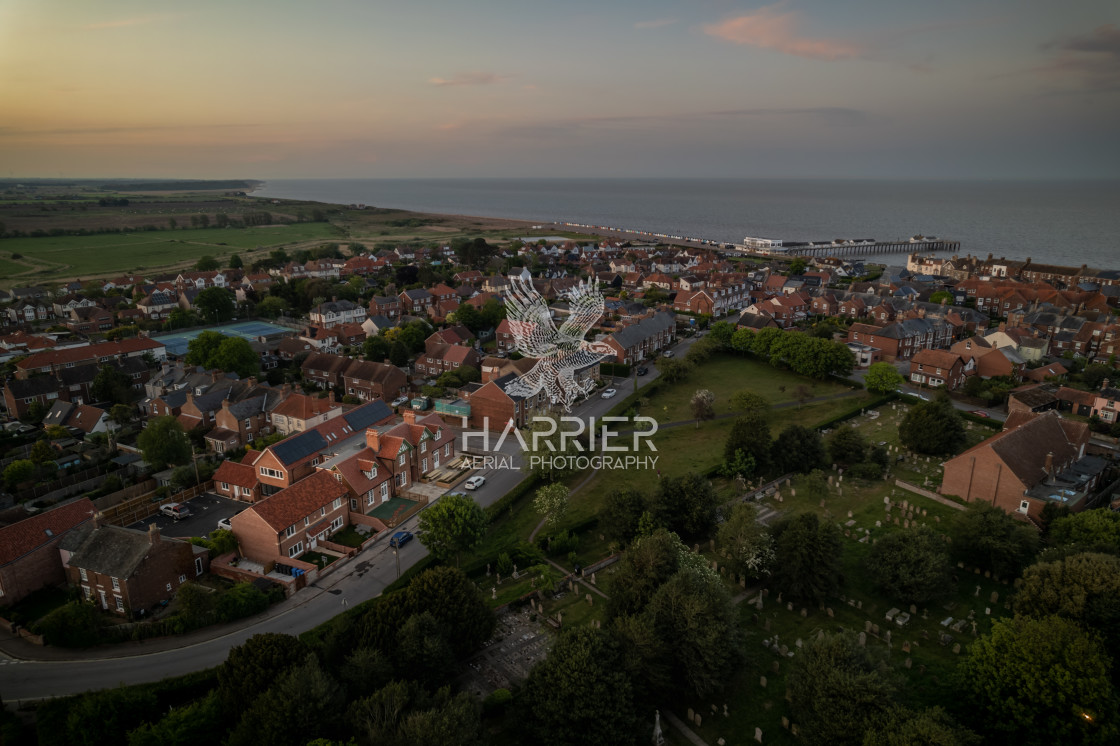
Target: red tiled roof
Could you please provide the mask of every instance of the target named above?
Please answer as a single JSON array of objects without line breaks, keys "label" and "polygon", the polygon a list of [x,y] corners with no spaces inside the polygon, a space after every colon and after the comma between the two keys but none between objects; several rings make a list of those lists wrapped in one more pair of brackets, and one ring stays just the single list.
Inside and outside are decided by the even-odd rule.
[{"label": "red tiled roof", "polygon": [[305,420],[341,406],[327,398],[320,398],[298,393],[292,394],[273,410],[272,414]]},{"label": "red tiled roof", "polygon": [[314,511],[331,504],[334,499],[347,497],[348,493],[347,487],[335,479],[329,472],[318,471],[298,482],[255,504],[248,509],[254,511],[271,527],[279,532],[307,516]]},{"label": "red tiled roof", "polygon": [[96,512],[94,505],[87,497],[41,513],[0,529],[0,566],[7,565],[91,518]]},{"label": "red tiled roof", "polygon": [[16,364],[18,368],[25,370],[33,370],[50,366],[56,366],[109,357],[146,351],[164,349],[164,344],[146,338],[130,338],[114,342],[104,342],[81,347],[48,350],[31,355]]},{"label": "red tiled roof", "polygon": [[105,414],[104,410],[88,405],[80,404],[75,407],[66,423],[67,427],[74,427],[79,429],[88,434],[97,426],[101,419]]},{"label": "red tiled roof", "polygon": [[214,482],[224,483],[251,488],[257,484],[256,471],[251,465],[230,461],[223,461],[212,477]]}]

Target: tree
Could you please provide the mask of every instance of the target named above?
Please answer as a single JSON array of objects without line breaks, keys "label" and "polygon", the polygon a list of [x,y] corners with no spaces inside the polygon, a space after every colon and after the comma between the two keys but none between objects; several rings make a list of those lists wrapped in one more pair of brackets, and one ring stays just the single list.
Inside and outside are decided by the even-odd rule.
[{"label": "tree", "polygon": [[771,454],[774,465],[782,473],[806,473],[819,468],[826,468],[828,464],[827,455],[822,438],[819,431],[799,425],[789,425],[775,439],[771,448]]},{"label": "tree", "polygon": [[218,699],[217,692],[213,691],[204,698],[172,709],[156,722],[146,722],[128,733],[128,746],[184,746],[188,744],[209,743],[221,743],[229,726],[223,716],[221,704]]},{"label": "tree", "polygon": [[101,366],[91,386],[90,393],[97,402],[108,402],[125,403],[130,399],[131,389],[131,382],[127,376],[113,365],[106,364]]},{"label": "tree", "polygon": [[228,267],[231,269],[242,269],[244,265],[242,260],[237,253],[232,253],[228,261]]},{"label": "tree", "polygon": [[390,346],[388,342],[384,337],[378,336],[368,336],[363,343],[363,352],[367,360],[378,362],[382,362],[388,358],[390,353]]},{"label": "tree", "polygon": [[524,724],[529,736],[525,740],[555,746],[580,746],[589,745],[610,746],[634,744],[639,732],[632,684],[623,670],[623,657],[618,644],[608,632],[587,627],[580,627],[560,635],[546,659],[532,669],[520,697],[521,713],[517,721]]},{"label": "tree", "polygon": [[228,372],[233,372],[242,378],[259,375],[260,369],[260,359],[247,340],[237,337],[226,337],[207,361],[205,365],[208,368],[215,368]]},{"label": "tree", "polygon": [[172,414],[150,420],[148,424],[140,433],[136,441],[144,459],[155,471],[160,471],[169,465],[183,465],[191,459],[192,446],[182,426]]},{"label": "tree", "polygon": [[715,526],[717,497],[711,484],[705,476],[695,472],[690,472],[682,476],[661,478],[650,505],[651,511],[660,524],[688,538],[706,538]]},{"label": "tree", "polygon": [[1051,545],[1057,547],[1076,547],[1088,550],[1120,553],[1120,514],[1103,508],[1085,511],[1055,520],[1050,527],[1048,540]]},{"label": "tree", "polygon": [[427,569],[410,582],[405,593],[405,609],[412,614],[428,612],[448,631],[450,644],[456,656],[462,657],[473,651],[491,636],[495,625],[495,618],[478,588],[463,572],[455,568],[444,566]]},{"label": "tree", "polygon": [[306,659],[279,677],[266,692],[250,705],[226,742],[230,746],[253,746],[264,743],[280,746],[303,746],[314,737],[336,732],[345,704],[345,695],[336,680],[321,668],[314,654],[309,654]]},{"label": "tree", "polygon": [[1113,377],[1115,372],[1110,365],[1099,363],[1095,363],[1086,366],[1080,375],[1082,382],[1092,390],[1099,390],[1105,379]]},{"label": "tree", "polygon": [[196,261],[195,267],[196,271],[205,272],[217,270],[220,268],[220,263],[213,257],[209,255],[205,255]]},{"label": "tree", "polygon": [[264,692],[286,672],[305,660],[310,651],[302,641],[289,635],[274,633],[254,634],[242,645],[230,649],[227,659],[218,669],[218,690],[222,703],[233,712],[239,712],[249,705],[252,698]]},{"label": "tree", "polygon": [[771,530],[774,541],[774,558],[772,575],[774,584],[791,600],[815,604],[836,593],[842,584],[841,561],[841,541],[839,531],[832,522],[821,523],[816,513],[802,513],[791,518],[785,519],[774,525]]},{"label": "tree", "polygon": [[217,324],[232,318],[236,307],[234,295],[229,291],[220,287],[212,287],[201,290],[194,300],[194,306],[203,317],[212,323]]},{"label": "tree", "polygon": [[1084,553],[1073,555],[1051,562],[1039,562],[1027,568],[1023,575],[1021,585],[1015,596],[1015,613],[1038,618],[1055,614],[1099,633],[1111,656],[1120,653],[1120,556],[1096,553]]},{"label": "tree", "polygon": [[765,526],[758,522],[757,508],[753,503],[742,502],[734,505],[725,521],[719,525],[717,540],[721,555],[726,558],[734,573],[756,577],[767,574],[774,559],[773,542]]},{"label": "tree", "polygon": [[864,735],[863,746],[979,746],[981,739],[973,732],[956,723],[945,711],[936,707],[916,712],[897,705],[891,707]]},{"label": "tree", "polygon": [[641,516],[646,509],[646,502],[641,492],[631,488],[624,488],[610,492],[605,498],[603,507],[599,513],[599,529],[611,540],[623,545],[630,543],[637,533]]},{"label": "tree", "polygon": [[467,303],[462,303],[454,313],[454,322],[465,326],[474,333],[476,333],[485,327],[485,322],[480,311],[473,306]]},{"label": "tree", "polygon": [[951,538],[951,556],[970,565],[989,570],[997,576],[1005,578],[1017,576],[1030,561],[1037,551],[1039,541],[1037,531],[1018,522],[1000,508],[991,504],[974,502],[969,504],[965,510],[955,515],[949,527],[949,534]]},{"label": "tree", "polygon": [[289,309],[289,304],[283,297],[279,296],[270,295],[260,300],[256,307],[256,313],[267,318],[275,318],[286,313]]},{"label": "tree", "polygon": [[667,383],[672,384],[680,382],[688,378],[694,370],[694,366],[690,363],[684,360],[673,358],[660,358],[657,364],[661,376]]},{"label": "tree", "polygon": [[541,515],[548,526],[555,527],[562,519],[567,511],[570,491],[566,485],[556,482],[537,489],[533,502],[534,510]]},{"label": "tree", "polygon": [[806,260],[802,258],[795,258],[790,264],[788,268],[788,275],[792,276],[796,275],[800,275],[808,268],[808,264]]},{"label": "tree", "polygon": [[17,486],[31,480],[34,476],[36,472],[36,467],[34,462],[29,459],[20,459],[12,462],[5,467],[4,472],[4,482],[9,490],[14,491]]},{"label": "tree", "polygon": [[725,442],[724,453],[725,462],[733,462],[740,451],[753,459],[756,467],[760,471],[764,471],[770,463],[771,440],[768,421],[762,413],[756,412],[736,418]]},{"label": "tree", "polygon": [[443,625],[427,610],[409,616],[397,631],[396,640],[390,651],[396,671],[407,672],[408,678],[418,681],[429,687],[451,678],[456,660],[449,641],[453,631]]},{"label": "tree", "polygon": [[454,557],[458,567],[462,551],[468,551],[479,544],[485,532],[489,518],[481,507],[469,496],[458,494],[449,494],[440,498],[435,505],[422,512],[419,518],[420,540],[437,559],[448,560]]},{"label": "tree", "polygon": [[[546,479],[550,482],[556,481],[576,472],[574,459],[581,454],[580,447],[575,438],[565,437],[559,432],[551,432],[556,426],[553,421],[538,420],[531,423],[526,443],[528,447],[523,451],[524,461],[530,471],[542,479]],[[565,446],[561,450],[561,442]]]},{"label": "tree", "polygon": [[875,649],[859,645],[852,633],[827,635],[808,640],[794,659],[787,680],[791,710],[800,725],[800,739],[810,746],[840,744],[860,744],[866,731],[886,714],[897,688],[895,679],[884,659]]},{"label": "tree", "polygon": [[922,403],[911,408],[899,425],[899,436],[903,445],[919,453],[928,454],[947,454],[955,452],[965,441],[965,430],[962,420],[946,394],[942,391],[931,401]]},{"label": "tree", "polygon": [[217,352],[226,337],[218,332],[206,330],[188,342],[187,353],[185,357],[185,362],[191,365],[208,367],[209,362]]},{"label": "tree", "polygon": [[38,440],[33,445],[29,454],[30,460],[37,465],[41,464],[52,458],[54,454],[54,450],[47,440]]},{"label": "tree", "polygon": [[947,595],[953,588],[948,552],[941,537],[928,527],[922,526],[901,531],[892,532],[883,537],[869,550],[865,563],[868,575],[877,588],[890,598],[910,604],[924,604]]},{"label": "tree", "polygon": [[715,396],[710,390],[704,389],[698,389],[691,398],[690,404],[697,428],[702,420],[708,420],[713,419],[715,415],[713,407]]},{"label": "tree", "polygon": [[1051,616],[1040,619],[1018,617],[993,620],[991,633],[976,640],[958,667],[955,688],[970,704],[969,711],[974,714],[973,727],[994,743],[1053,744],[1063,743],[1098,744],[1116,743],[1120,735],[1117,697],[1109,678],[1109,661],[1098,643],[1071,621]]},{"label": "tree", "polygon": [[662,644],[662,649],[671,662],[671,679],[678,694],[705,699],[722,690],[742,659],[742,632],[735,607],[719,575],[709,568],[705,561],[703,565],[685,566],[677,572],[654,593],[643,613]]},{"label": "tree", "polygon": [[410,359],[410,354],[407,346],[399,340],[392,342],[389,351],[389,361],[395,366],[402,368],[408,366]]},{"label": "tree", "polygon": [[876,362],[869,367],[864,379],[866,388],[873,393],[888,393],[894,391],[904,384],[906,380],[890,362]]},{"label": "tree", "polygon": [[769,402],[764,398],[755,392],[748,390],[744,390],[735,394],[731,400],[731,408],[742,413],[746,416],[764,414],[769,410],[770,406]]},{"label": "tree", "polygon": [[868,443],[865,437],[849,425],[844,424],[835,429],[828,439],[828,451],[831,461],[847,466],[863,462],[867,454]]},{"label": "tree", "polygon": [[611,584],[611,594],[607,608],[607,616],[611,619],[640,613],[660,586],[676,573],[680,566],[680,556],[688,551],[680,542],[679,538],[662,527],[648,535],[636,539],[623,555]]}]

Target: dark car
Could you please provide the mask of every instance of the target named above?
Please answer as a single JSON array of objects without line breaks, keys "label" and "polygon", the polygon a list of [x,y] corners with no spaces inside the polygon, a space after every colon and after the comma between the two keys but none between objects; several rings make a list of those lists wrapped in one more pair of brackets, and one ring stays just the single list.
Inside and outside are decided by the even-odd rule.
[{"label": "dark car", "polygon": [[648,372],[648,368],[642,366],[637,368],[636,375],[641,376],[645,376]]},{"label": "dark car", "polygon": [[399,531],[392,536],[389,543],[391,547],[398,548],[411,541],[414,537],[413,533],[406,531]]}]

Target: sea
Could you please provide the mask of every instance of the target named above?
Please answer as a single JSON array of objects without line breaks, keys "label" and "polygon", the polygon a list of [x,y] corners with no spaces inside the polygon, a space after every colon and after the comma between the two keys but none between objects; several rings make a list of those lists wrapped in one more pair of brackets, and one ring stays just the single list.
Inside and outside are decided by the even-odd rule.
[{"label": "sea", "polygon": [[961,242],[959,253],[1067,265],[1120,270],[1120,181],[952,181],[720,179],[493,179],[281,179],[265,181],[253,196],[365,205],[424,212],[528,220],[559,231],[553,223],[569,222],[741,243],[746,236],[802,241],[845,239],[905,240],[916,234]]}]

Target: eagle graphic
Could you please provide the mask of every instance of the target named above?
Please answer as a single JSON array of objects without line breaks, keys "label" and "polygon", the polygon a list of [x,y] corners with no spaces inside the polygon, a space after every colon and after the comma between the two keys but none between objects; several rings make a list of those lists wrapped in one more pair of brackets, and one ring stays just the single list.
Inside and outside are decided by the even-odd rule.
[{"label": "eagle graphic", "polygon": [[557,330],[551,318],[551,314],[543,298],[531,284],[531,278],[525,270],[521,275],[509,275],[510,287],[505,303],[507,319],[514,338],[514,348],[527,357],[538,359],[533,369],[505,388],[507,393],[527,397],[544,390],[553,404],[560,404],[569,412],[572,403],[581,395],[589,392],[595,386],[590,378],[584,386],[575,380],[575,372],[616,352],[606,343],[585,341],[584,336],[603,314],[605,306],[604,297],[592,281],[581,281],[565,294],[570,305],[570,314]]}]

